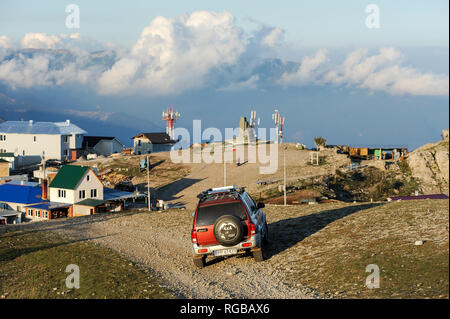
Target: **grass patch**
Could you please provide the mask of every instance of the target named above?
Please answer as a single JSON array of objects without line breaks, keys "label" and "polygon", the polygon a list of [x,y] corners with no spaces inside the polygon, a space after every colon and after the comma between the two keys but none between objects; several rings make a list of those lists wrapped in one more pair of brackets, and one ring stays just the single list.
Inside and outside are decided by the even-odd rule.
[{"label": "grass patch", "polygon": [[411,171],[406,161],[398,162],[399,170],[384,171],[372,166],[360,170],[347,172],[337,171],[335,176],[329,184],[329,187],[335,192],[337,199],[347,201],[356,200],[358,201],[383,200],[390,196],[398,195],[410,195],[419,188],[418,182],[411,175]]},{"label": "grass patch", "polygon": [[[424,201],[415,201],[391,203],[358,211],[334,222],[313,235],[303,240],[297,248],[301,259],[293,265],[293,273],[288,276],[290,283],[306,285],[339,298],[449,298],[449,281],[448,200]],[[365,288],[365,282],[369,273],[365,271],[369,264],[376,264],[380,270],[380,288],[372,289]],[[413,243],[417,240],[425,240],[425,244],[417,246]],[[314,221],[314,214],[309,218]]]},{"label": "grass patch", "polygon": [[[4,233],[0,233],[0,296],[8,298],[58,298],[128,298],[173,298],[169,291],[159,285],[148,271],[141,268],[109,249],[87,241],[75,241],[66,239],[45,231],[31,231],[27,232],[18,230]],[[68,264],[75,264],[79,266],[80,272],[80,289],[70,289],[66,287],[65,281],[69,273],[64,272]]]}]

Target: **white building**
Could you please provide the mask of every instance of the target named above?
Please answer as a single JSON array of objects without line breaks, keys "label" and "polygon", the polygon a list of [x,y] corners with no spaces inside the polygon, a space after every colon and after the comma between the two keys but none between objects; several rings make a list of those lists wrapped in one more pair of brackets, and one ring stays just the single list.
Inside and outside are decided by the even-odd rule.
[{"label": "white building", "polygon": [[83,145],[83,149],[89,152],[94,153],[98,155],[109,156],[116,153],[121,153],[124,146],[120,141],[113,137],[93,136],[84,136]]},{"label": "white building", "polygon": [[160,152],[170,151],[172,147],[176,143],[170,137],[167,133],[142,133],[131,138],[134,140],[134,153],[137,155],[153,153]]},{"label": "white building", "polygon": [[78,151],[82,148],[83,135],[88,133],[72,123],[68,120],[65,122],[35,122],[31,120],[29,121],[7,121],[0,124],[0,152],[13,153],[17,156],[42,156],[45,151],[45,159],[63,160],[68,159],[76,159],[78,155]]},{"label": "white building", "polygon": [[103,184],[91,168],[87,166],[65,165],[58,172],[49,185],[49,200],[53,202],[73,204],[77,203],[86,199],[90,199],[103,200]]}]

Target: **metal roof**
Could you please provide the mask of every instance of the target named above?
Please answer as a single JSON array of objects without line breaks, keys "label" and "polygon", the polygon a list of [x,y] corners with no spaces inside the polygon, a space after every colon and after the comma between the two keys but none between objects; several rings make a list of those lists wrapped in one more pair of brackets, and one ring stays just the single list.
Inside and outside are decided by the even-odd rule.
[{"label": "metal roof", "polygon": [[146,197],[147,195],[146,194],[134,192],[134,193],[117,190],[105,187],[104,190],[104,200],[110,201],[113,200],[123,200],[133,198]]},{"label": "metal roof", "polygon": [[116,138],[114,137],[96,136],[84,136],[83,141],[83,147],[93,147],[97,145],[100,141],[105,140],[113,140]]},{"label": "metal roof", "polygon": [[46,134],[61,135],[84,134],[88,133],[82,129],[69,121],[63,122],[44,122],[22,121],[7,121],[0,124],[0,133],[32,134]]},{"label": "metal roof", "polygon": [[131,138],[133,139],[137,137],[145,136],[152,144],[173,144],[176,142],[175,141],[171,139],[169,135],[167,133],[161,132],[162,133],[156,132],[158,133],[142,133]]},{"label": "metal roof", "polygon": [[401,196],[397,196],[389,197],[390,199],[394,201],[401,200],[414,200],[433,199],[449,199],[449,197],[447,195],[443,194],[432,194],[428,195],[419,195]]},{"label": "metal roof", "polygon": [[82,201],[76,203],[75,205],[79,205],[86,206],[95,207],[103,204],[107,202],[105,200],[101,200],[89,198]]},{"label": "metal roof", "polygon": [[14,153],[10,152],[0,152],[0,158],[13,157],[15,157]]},{"label": "metal roof", "polygon": [[63,208],[66,208],[72,206],[72,204],[62,203],[46,201],[40,203],[27,206],[27,208],[39,209],[48,210]]},{"label": "metal roof", "polygon": [[68,165],[63,165],[55,177],[52,181],[49,186],[50,188],[73,189],[77,186],[79,182],[84,176],[86,172],[89,168],[88,166]]},{"label": "metal roof", "polygon": [[22,185],[34,187],[37,187],[41,185],[37,182],[34,182],[18,180],[13,180],[5,183],[8,183],[6,184]]},{"label": "metal roof", "polygon": [[24,204],[34,204],[42,202],[41,196],[42,196],[42,187],[35,187],[23,185],[7,184],[2,184],[0,187],[0,202],[6,202]]}]

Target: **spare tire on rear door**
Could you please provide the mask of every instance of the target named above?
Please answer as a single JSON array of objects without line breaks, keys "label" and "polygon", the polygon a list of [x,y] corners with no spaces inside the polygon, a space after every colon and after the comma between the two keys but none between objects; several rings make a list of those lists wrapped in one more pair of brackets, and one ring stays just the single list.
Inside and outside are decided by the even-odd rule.
[{"label": "spare tire on rear door", "polygon": [[214,235],[218,243],[224,246],[233,246],[238,244],[241,240],[243,236],[243,226],[241,221],[238,217],[231,215],[224,215],[216,220],[214,227]]}]

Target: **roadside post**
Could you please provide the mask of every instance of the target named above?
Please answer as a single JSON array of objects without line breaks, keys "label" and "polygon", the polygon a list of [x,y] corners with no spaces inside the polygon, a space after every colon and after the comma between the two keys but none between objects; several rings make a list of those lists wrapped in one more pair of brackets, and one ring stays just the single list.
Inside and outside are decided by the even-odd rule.
[{"label": "roadside post", "polygon": [[148,204],[148,210],[151,211],[151,196],[150,192],[149,169],[149,159],[148,154],[146,158],[147,174],[147,184],[148,198],[147,196]]}]

